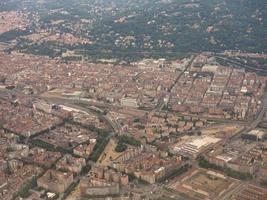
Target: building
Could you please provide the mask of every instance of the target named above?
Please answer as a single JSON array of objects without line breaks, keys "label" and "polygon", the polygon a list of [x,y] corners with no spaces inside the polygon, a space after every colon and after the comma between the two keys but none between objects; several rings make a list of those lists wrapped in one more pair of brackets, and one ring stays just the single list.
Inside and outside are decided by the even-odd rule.
[{"label": "building", "polygon": [[140,153],[125,160],[119,159],[121,160],[113,160],[111,167],[121,172],[135,176],[137,178],[145,181],[152,184],[158,181],[159,181],[169,174],[170,174],[176,169],[180,167],[181,167],[181,161],[175,158],[163,158],[156,154],[151,153],[147,152],[140,152]]},{"label": "building", "polygon": [[139,100],[138,102],[137,98],[127,97],[123,97],[121,100],[121,105],[123,106],[137,108],[139,107]]},{"label": "building", "polygon": [[201,136],[189,141],[182,144],[178,144],[172,149],[170,149],[171,152],[180,154],[184,156],[187,156],[195,158],[204,151],[210,147],[211,147],[220,141],[221,139],[213,137],[207,136]]},{"label": "building", "polygon": [[128,185],[129,180],[128,179],[128,175],[117,172],[115,170],[101,167],[102,166],[94,165],[87,176],[82,178],[80,182],[80,189],[82,196],[86,195],[87,196],[103,196],[118,195],[120,192],[120,186],[124,186]]},{"label": "building", "polygon": [[68,154],[65,155],[59,160],[56,165],[56,169],[59,170],[66,170],[73,173],[77,174],[81,172],[83,167],[86,165],[86,160],[83,158],[76,158]]},{"label": "building", "polygon": [[57,193],[63,193],[70,185],[73,181],[73,174],[68,172],[69,173],[65,173],[54,170],[48,170],[44,175],[37,180],[37,183],[38,187],[41,187],[47,190]]},{"label": "building", "polygon": [[73,152],[74,154],[84,158],[88,158],[89,156],[92,152],[96,143],[96,139],[90,139],[90,143],[88,144],[82,144],[78,146],[75,148],[74,148]]},{"label": "building", "polygon": [[108,182],[112,182],[117,183],[121,185],[126,185],[130,182],[129,181],[128,175],[117,172],[113,169],[109,169],[105,168],[95,165],[94,167],[93,165],[89,173],[89,174],[92,179],[103,179]]},{"label": "building", "polygon": [[42,100],[38,100],[33,103],[33,107],[34,109],[43,111],[47,113],[52,113],[53,109],[53,105],[46,102],[47,101]]},{"label": "building", "polygon": [[114,195],[118,195],[120,192],[120,188],[118,183],[110,182],[105,181],[107,180],[101,179],[91,179],[87,177],[85,177],[81,179],[80,184],[80,189],[82,196],[86,195],[93,196],[103,196]]},{"label": "building", "polygon": [[256,141],[264,140],[264,138],[266,134],[265,132],[257,129],[255,130],[251,130],[250,132],[246,133],[245,132],[242,136],[243,139],[246,139]]}]

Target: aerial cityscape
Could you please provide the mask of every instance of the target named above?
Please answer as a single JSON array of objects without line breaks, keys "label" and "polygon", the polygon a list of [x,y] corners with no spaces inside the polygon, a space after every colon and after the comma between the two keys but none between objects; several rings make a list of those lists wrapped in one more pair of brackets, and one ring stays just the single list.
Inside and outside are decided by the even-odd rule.
[{"label": "aerial cityscape", "polygon": [[58,0],[0,0],[0,200],[267,200],[267,5],[265,0]]}]

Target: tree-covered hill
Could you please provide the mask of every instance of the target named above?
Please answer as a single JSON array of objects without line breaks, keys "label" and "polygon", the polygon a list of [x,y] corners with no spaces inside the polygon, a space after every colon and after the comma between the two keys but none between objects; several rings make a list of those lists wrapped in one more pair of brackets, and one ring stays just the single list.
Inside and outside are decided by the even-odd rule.
[{"label": "tree-covered hill", "polygon": [[[154,0],[36,0],[6,0],[1,3],[0,11],[9,10],[19,10],[26,13],[32,24],[31,25],[32,32],[38,33],[41,31],[47,31],[61,34],[70,33],[76,37],[89,39],[93,42],[89,44],[78,44],[72,45],[47,42],[40,44],[34,44],[26,39],[20,42],[18,48],[28,52],[34,52],[34,48],[40,48],[39,45],[47,45],[52,49],[58,49],[63,51],[70,50],[79,50],[80,53],[89,57],[106,58],[139,58],[144,56],[165,57],[171,57],[180,56],[185,54],[206,51],[220,52],[226,50],[238,50],[249,52],[267,53],[267,5],[266,0]],[[54,22],[62,20],[59,24]]]}]

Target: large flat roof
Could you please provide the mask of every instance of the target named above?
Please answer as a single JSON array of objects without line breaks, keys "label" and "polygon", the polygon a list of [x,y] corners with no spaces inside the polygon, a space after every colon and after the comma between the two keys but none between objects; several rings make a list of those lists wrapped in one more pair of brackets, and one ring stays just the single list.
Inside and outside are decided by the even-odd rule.
[{"label": "large flat roof", "polygon": [[213,144],[219,142],[221,139],[213,137],[207,136],[206,136],[199,138],[195,139],[187,144],[190,145],[191,145],[198,149],[203,148],[201,147],[207,146],[211,144]]}]

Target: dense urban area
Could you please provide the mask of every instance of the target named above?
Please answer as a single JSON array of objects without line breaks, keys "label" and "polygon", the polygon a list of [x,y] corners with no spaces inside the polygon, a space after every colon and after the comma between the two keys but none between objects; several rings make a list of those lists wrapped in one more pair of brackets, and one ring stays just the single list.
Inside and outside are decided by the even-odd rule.
[{"label": "dense urban area", "polygon": [[267,39],[266,18],[267,6],[264,0],[245,1],[212,0],[109,0],[1,0],[0,5],[0,200],[7,200],[267,200]]}]

